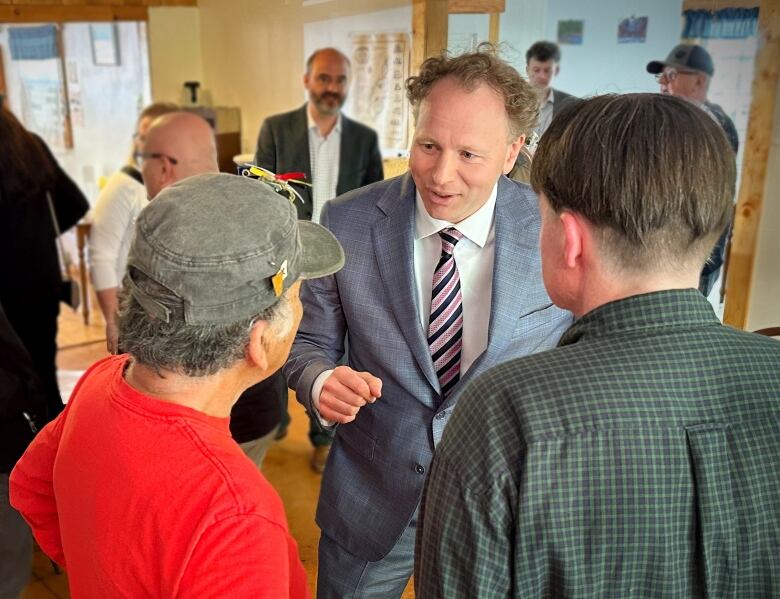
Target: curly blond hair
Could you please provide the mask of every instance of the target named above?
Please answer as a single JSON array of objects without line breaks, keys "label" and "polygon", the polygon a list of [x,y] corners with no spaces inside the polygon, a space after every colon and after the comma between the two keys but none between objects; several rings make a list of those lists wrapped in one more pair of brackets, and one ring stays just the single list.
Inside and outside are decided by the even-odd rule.
[{"label": "curly blond hair", "polygon": [[421,66],[419,74],[408,78],[406,83],[407,97],[412,105],[416,119],[421,102],[429,95],[436,82],[451,76],[467,91],[471,91],[481,84],[487,85],[502,96],[510,126],[510,138],[515,139],[521,135],[528,136],[538,123],[539,110],[537,97],[529,83],[523,79],[515,68],[499,57],[496,46],[489,43],[481,43],[475,51],[451,57],[445,50],[441,55],[426,59]]}]

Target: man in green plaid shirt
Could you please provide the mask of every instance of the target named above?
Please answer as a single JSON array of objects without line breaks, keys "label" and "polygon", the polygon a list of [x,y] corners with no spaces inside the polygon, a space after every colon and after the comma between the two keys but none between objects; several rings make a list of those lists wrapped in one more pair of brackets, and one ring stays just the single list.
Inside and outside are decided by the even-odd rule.
[{"label": "man in green plaid shirt", "polygon": [[505,363],[477,378],[465,391],[439,446],[426,485],[417,536],[415,577],[418,599],[516,597],[731,597],[735,598],[780,597],[780,342],[723,326],[696,288],[702,265],[728,219],[735,179],[734,156],[719,125],[686,100],[652,94],[595,97],[559,114],[542,139],[533,162],[532,179],[542,214],[541,247],[545,285],[554,302],[579,317],[553,350]]}]

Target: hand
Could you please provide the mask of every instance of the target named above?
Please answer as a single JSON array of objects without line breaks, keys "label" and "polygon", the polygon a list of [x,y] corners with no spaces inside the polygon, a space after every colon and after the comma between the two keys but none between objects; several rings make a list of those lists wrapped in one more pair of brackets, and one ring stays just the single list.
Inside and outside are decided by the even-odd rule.
[{"label": "hand", "polygon": [[325,380],[319,398],[319,413],[324,419],[343,424],[353,421],[361,408],[368,403],[373,403],[381,394],[382,381],[368,372],[358,372],[346,366],[337,366],[329,377]]},{"label": "hand", "polygon": [[118,324],[114,321],[107,321],[106,324],[106,341],[107,349],[110,354],[116,355],[118,352]]}]

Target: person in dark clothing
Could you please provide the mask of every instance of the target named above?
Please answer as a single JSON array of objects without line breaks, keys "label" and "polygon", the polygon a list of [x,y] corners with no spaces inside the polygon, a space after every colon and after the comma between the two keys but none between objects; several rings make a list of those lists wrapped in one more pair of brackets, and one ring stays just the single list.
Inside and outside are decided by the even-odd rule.
[{"label": "person in dark clothing", "polygon": [[46,411],[42,422],[48,422],[63,410],[63,405],[56,377],[56,345],[57,323],[63,280],[56,247],[55,230],[46,195],[51,197],[60,232],[68,230],[88,211],[89,204],[81,191],[62,169],[43,141],[25,129],[7,108],[0,106],[0,300],[9,321],[31,358],[34,370],[40,380],[46,399]]},{"label": "person in dark clothing", "polygon": [[[665,60],[654,60],[649,62],[646,67],[647,72],[655,75],[661,93],[673,95],[684,98],[698,105],[714,119],[723,130],[735,155],[738,153],[739,145],[738,133],[733,122],[720,105],[710,102],[707,98],[710,82],[714,74],[714,65],[711,57],[705,48],[694,44],[679,44],[673,48]],[[709,294],[718,278],[725,258],[725,250],[730,232],[730,223],[723,231],[704,266],[700,276],[699,289],[705,296]]]},{"label": "person in dark clothing", "polygon": [[40,417],[45,411],[45,401],[28,352],[15,332],[0,305],[0,552],[0,599],[16,599],[29,581],[32,561],[32,538],[29,528],[19,513],[11,507],[9,500],[9,475],[13,467],[24,452],[40,425]]}]

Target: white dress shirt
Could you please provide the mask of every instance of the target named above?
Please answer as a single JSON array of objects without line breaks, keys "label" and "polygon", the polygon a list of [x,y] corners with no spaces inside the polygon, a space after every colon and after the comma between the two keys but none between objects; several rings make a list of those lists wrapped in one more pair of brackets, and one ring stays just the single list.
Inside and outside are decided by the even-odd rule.
[{"label": "white dress shirt", "polygon": [[340,147],[342,120],[339,112],[336,123],[326,138],[322,136],[310,113],[311,109],[310,104],[307,108],[307,116],[312,190],[312,222],[320,223],[321,209],[326,202],[335,197],[339,173]]},{"label": "white dress shirt", "polygon": [[459,273],[462,299],[463,321],[461,360],[461,376],[465,373],[487,346],[492,292],[492,279],[495,251],[494,217],[497,189],[496,184],[485,204],[471,216],[456,224],[432,218],[426,210],[418,191],[416,201],[414,259],[417,300],[420,322],[426,337],[429,323],[433,275],[441,256],[441,239],[438,232],[452,226],[465,236],[456,244],[453,254]]},{"label": "white dress shirt", "polygon": [[544,133],[549,126],[552,120],[554,108],[554,90],[550,88],[548,96],[545,102],[540,107],[540,112],[539,123],[535,131],[540,136]]},{"label": "white dress shirt", "polygon": [[[495,239],[494,220],[497,189],[497,183],[485,204],[471,216],[456,224],[430,217],[418,191],[416,195],[414,243],[413,252],[416,297],[421,326],[426,339],[430,312],[433,274],[441,256],[442,247],[439,231],[453,226],[465,236],[458,242],[453,253],[460,277],[463,315],[463,327],[461,357],[461,376],[487,348],[492,292],[492,279],[495,256]],[[315,379],[312,388],[312,399],[315,409],[319,410],[319,399],[325,380],[334,370],[326,370]],[[335,423],[318,417],[324,426],[331,426]]]}]

